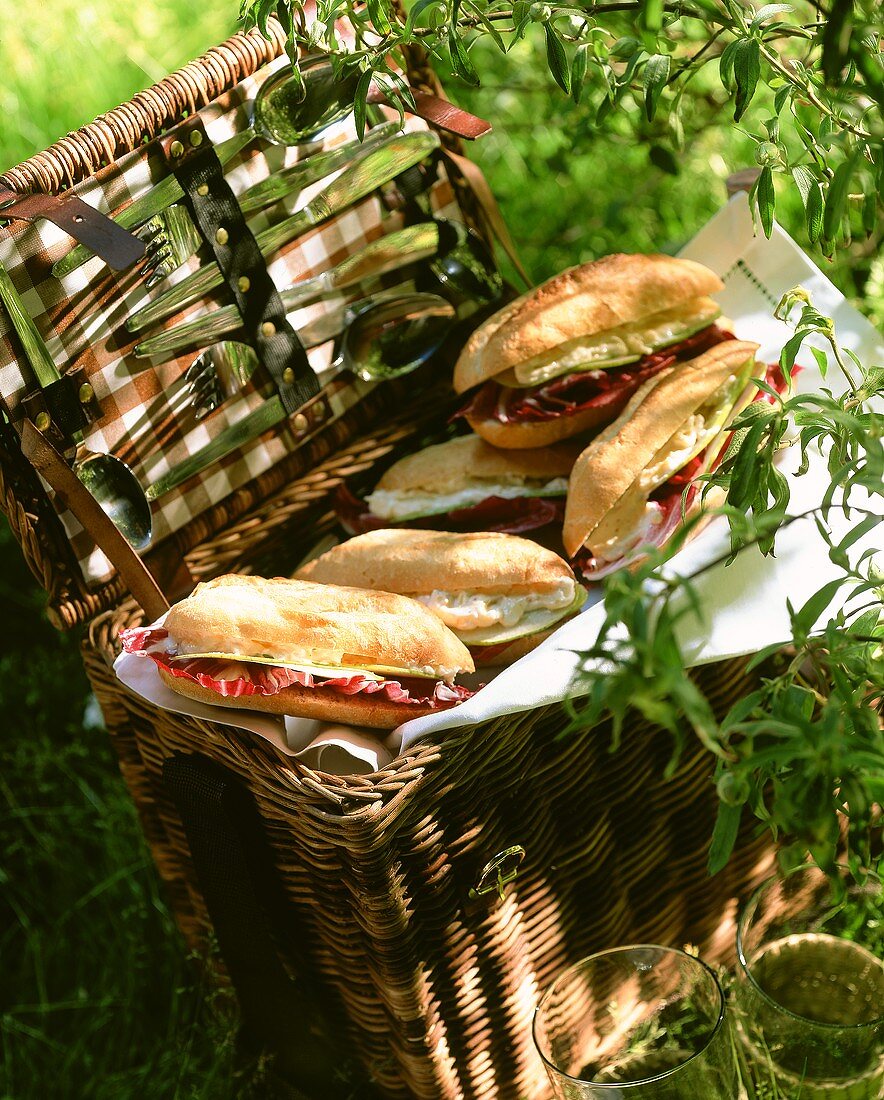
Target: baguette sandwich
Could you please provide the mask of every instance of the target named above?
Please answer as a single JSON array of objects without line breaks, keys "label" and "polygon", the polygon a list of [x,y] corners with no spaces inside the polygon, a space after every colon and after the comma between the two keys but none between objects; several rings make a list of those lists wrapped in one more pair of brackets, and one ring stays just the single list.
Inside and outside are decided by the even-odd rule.
[{"label": "baguette sandwich", "polygon": [[477,665],[507,665],[531,650],[552,631],[579,610],[586,596],[567,563],[556,554],[526,539],[499,533],[480,532],[461,534],[420,530],[390,529],[369,532],[336,546],[302,568],[297,576],[313,581],[352,585],[401,593],[425,605],[468,647]]},{"label": "baguette sandwich", "polygon": [[767,369],[754,361],[757,344],[733,340],[717,346],[679,367],[666,369],[647,381],[635,394],[617,420],[595,438],[577,460],[571,479],[563,529],[563,543],[577,570],[587,580],[597,580],[636,559],[642,547],[662,547],[679,526],[683,515],[693,514],[700,505],[700,486],[694,479],[716,467],[730,438],[727,426],[760,392],[751,379],[764,377]]},{"label": "baguette sandwich", "polygon": [[197,701],[379,728],[393,728],[405,720],[456,705],[472,693],[453,684],[457,674],[475,670],[469,652],[447,627],[425,607],[400,595],[285,579],[227,575],[198,585],[192,594],[169,610],[163,626],[124,631],[120,636],[125,650],[154,659],[163,682],[173,691]]},{"label": "baguette sandwich", "polygon": [[467,435],[425,448],[398,461],[386,471],[364,502],[344,488],[338,495],[335,509],[344,528],[352,534],[399,525],[455,531],[489,530],[518,534],[562,522],[568,476],[581,447],[567,444],[526,451],[501,451],[474,435]]},{"label": "baguette sandwich", "polygon": [[461,412],[477,434],[497,448],[539,448],[603,426],[616,418],[636,391],[655,374],[733,337],[715,323],[721,310],[710,296],[724,287],[713,271],[696,262],[659,255],[616,254],[566,270],[497,312],[471,335],[455,366],[454,387],[457,393],[475,392]]}]

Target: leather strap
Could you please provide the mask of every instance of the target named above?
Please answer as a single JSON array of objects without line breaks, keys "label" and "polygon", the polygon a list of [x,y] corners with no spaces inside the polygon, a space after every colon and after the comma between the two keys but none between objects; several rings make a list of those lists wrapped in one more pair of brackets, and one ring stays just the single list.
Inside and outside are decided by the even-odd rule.
[{"label": "leather strap", "polygon": [[42,218],[47,219],[98,255],[114,270],[122,270],[132,265],[145,254],[145,244],[140,239],[74,195],[51,195],[39,193],[20,195],[0,182],[0,218],[21,220],[33,223]]},{"label": "leather strap", "polygon": [[[467,140],[474,140],[492,131],[492,124],[466,111],[447,100],[433,94],[419,91],[412,91],[416,109],[414,113],[434,127],[447,131]],[[389,101],[381,89],[373,86],[368,93],[368,103],[390,105]]]},{"label": "leather strap", "polygon": [[482,172],[471,160],[444,149],[443,154],[459,175],[463,177],[475,196],[492,232],[509,258],[526,287],[530,289],[534,284],[529,274],[523,265],[503,217],[496,199]]},{"label": "leather strap", "polygon": [[170,608],[167,600],[136,553],[58,452],[29,419],[24,419],[21,438],[23,454],[114,565],[149,621],[153,622]]},{"label": "leather strap", "polygon": [[297,917],[280,893],[258,813],[251,798],[232,774],[215,762],[198,754],[175,754],[163,763],[163,782],[180,815],[198,880],[223,958],[240,1002],[246,1035],[254,1049],[268,1049],[274,1054],[276,1066],[291,1084],[315,1097],[338,1097],[349,1094],[341,1074],[348,1059],[328,1040],[329,1029],[320,1015],[317,992],[302,974],[296,982],[288,977],[273,943],[271,919],[289,943],[306,942],[306,934],[296,927]]},{"label": "leather strap", "polygon": [[257,352],[259,359],[272,376],[286,412],[292,415],[319,392],[319,383],[297,334],[288,322],[282,300],[271,278],[257,242],[247,224],[234,194],[224,176],[222,166],[200,120],[196,119],[163,138],[161,144],[169,164],[184,191],[185,200],[201,234],[211,250],[242,316],[245,341]]}]

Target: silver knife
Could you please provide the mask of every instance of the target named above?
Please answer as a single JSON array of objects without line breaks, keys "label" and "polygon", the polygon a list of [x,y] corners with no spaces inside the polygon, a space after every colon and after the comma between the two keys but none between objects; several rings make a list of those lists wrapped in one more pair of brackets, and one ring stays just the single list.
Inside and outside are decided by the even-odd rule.
[{"label": "silver knife", "polygon": [[[281,297],[287,312],[291,312],[325,295],[350,288],[369,278],[373,278],[433,256],[439,248],[439,228],[436,222],[424,222],[398,230],[370,243],[334,267],[281,292]],[[153,357],[163,354],[173,355],[188,347],[208,344],[238,329],[243,321],[236,305],[228,305],[164,331],[136,345],[134,353],[138,358]]]},{"label": "silver knife", "polygon": [[[288,419],[290,414],[286,411],[278,394],[263,401],[261,406],[236,423],[223,429],[207,444],[162,475],[149,486],[146,492],[147,500],[152,501],[158,499],[190,478],[218,462],[229,454],[257,438],[272,427]],[[368,392],[379,383],[363,381],[351,375],[347,381],[354,389],[354,397]],[[300,438],[305,439],[328,425],[328,417],[315,422],[315,428]],[[335,378],[333,384],[337,389],[341,380],[350,373],[342,370]],[[320,407],[325,387],[310,405]]]},{"label": "silver knife", "polygon": [[[434,132],[418,132],[399,136],[361,157],[334,180],[302,210],[255,236],[262,254],[266,257],[311,228],[325,221],[371,193],[407,169],[421,162],[439,147],[439,138]],[[130,332],[136,332],[179,311],[223,284],[223,277],[217,266],[213,263],[192,273],[130,318],[126,325]]]},{"label": "silver knife", "polygon": [[[388,122],[369,130],[362,142],[356,139],[333,149],[315,154],[254,184],[243,192],[238,201],[244,215],[253,213],[300,190],[342,168],[363,149],[370,150],[401,131],[398,122]],[[175,176],[169,176],[112,219],[126,229],[136,228],[183,198],[183,192]],[[52,267],[52,274],[60,278],[79,268],[94,255],[88,248],[78,245]],[[216,153],[223,168],[254,136],[251,132],[236,136],[216,146]]]}]

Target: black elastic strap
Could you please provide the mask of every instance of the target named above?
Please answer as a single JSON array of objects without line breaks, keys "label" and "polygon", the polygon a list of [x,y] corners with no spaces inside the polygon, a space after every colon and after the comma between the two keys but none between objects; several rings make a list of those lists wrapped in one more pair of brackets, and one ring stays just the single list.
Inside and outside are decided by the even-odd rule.
[{"label": "black elastic strap", "polygon": [[273,378],[286,412],[292,414],[319,392],[319,383],[297,334],[288,322],[282,300],[271,278],[256,240],[223,173],[223,168],[212,145],[205,140],[197,149],[171,160],[175,175],[184,190],[185,200],[200,232],[211,249],[243,319],[245,337]]},{"label": "black elastic strap", "polygon": [[[347,1060],[331,1043],[310,982],[292,981],[286,974],[273,943],[268,911],[273,912],[278,900],[265,872],[270,862],[259,816],[248,794],[224,768],[203,756],[176,754],[163,763],[163,781],[181,817],[201,891],[217,937],[219,948],[240,1002],[246,1036],[254,1050],[269,1049],[275,1056],[275,1066],[292,1088],[304,1090],[313,1099],[329,1097],[339,1100]],[[288,942],[299,941],[296,917],[287,906],[285,931]]]}]

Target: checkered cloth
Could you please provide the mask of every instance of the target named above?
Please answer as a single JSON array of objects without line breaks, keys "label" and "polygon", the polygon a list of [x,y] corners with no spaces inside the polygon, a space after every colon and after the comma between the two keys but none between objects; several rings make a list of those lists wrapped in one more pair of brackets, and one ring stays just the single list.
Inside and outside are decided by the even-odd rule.
[{"label": "checkered cloth", "polygon": [[[128,463],[144,487],[227,428],[260,407],[272,388],[268,382],[251,383],[204,420],[195,422],[181,376],[196,356],[194,351],[165,362],[134,358],[133,345],[159,327],[132,338],[123,325],[128,316],[200,265],[195,257],[149,293],[136,269],[113,273],[96,257],[60,281],[51,274],[51,266],[71,249],[70,237],[45,219],[33,225],[16,222],[0,233],[0,257],[61,371],[83,368],[104,414],[84,432],[87,448],[116,455]],[[155,544],[186,525],[195,517],[280,461],[299,444],[285,423],[162,497],[152,505]],[[373,240],[402,226],[402,215],[388,214],[375,194],[325,224],[311,230],[273,257],[268,269],[280,291],[332,266]],[[123,157],[74,189],[83,200],[109,214],[141,196],[167,172],[154,142]],[[292,149],[253,142],[227,165],[224,174],[238,196],[249,186],[323,148],[333,148],[356,137],[352,115],[325,133],[321,142]],[[288,62],[281,57],[198,112],[210,139],[217,145],[250,125],[250,105],[261,84]],[[31,389],[17,359],[20,349],[6,313],[0,308],[0,391],[14,425],[24,416],[20,401]],[[334,380],[331,341],[307,353],[329,397],[333,420],[341,416],[372,388],[372,384]],[[88,584],[104,583],[114,569],[69,512],[58,510]],[[330,177],[249,218],[255,233],[300,209],[329,182]],[[456,219],[461,217],[449,180],[442,176],[429,197],[436,213]],[[340,308],[336,302],[319,302],[289,315],[296,329]],[[165,322],[167,326],[215,308],[226,300],[215,295]],[[427,129],[420,119],[408,118],[405,130]]]}]

